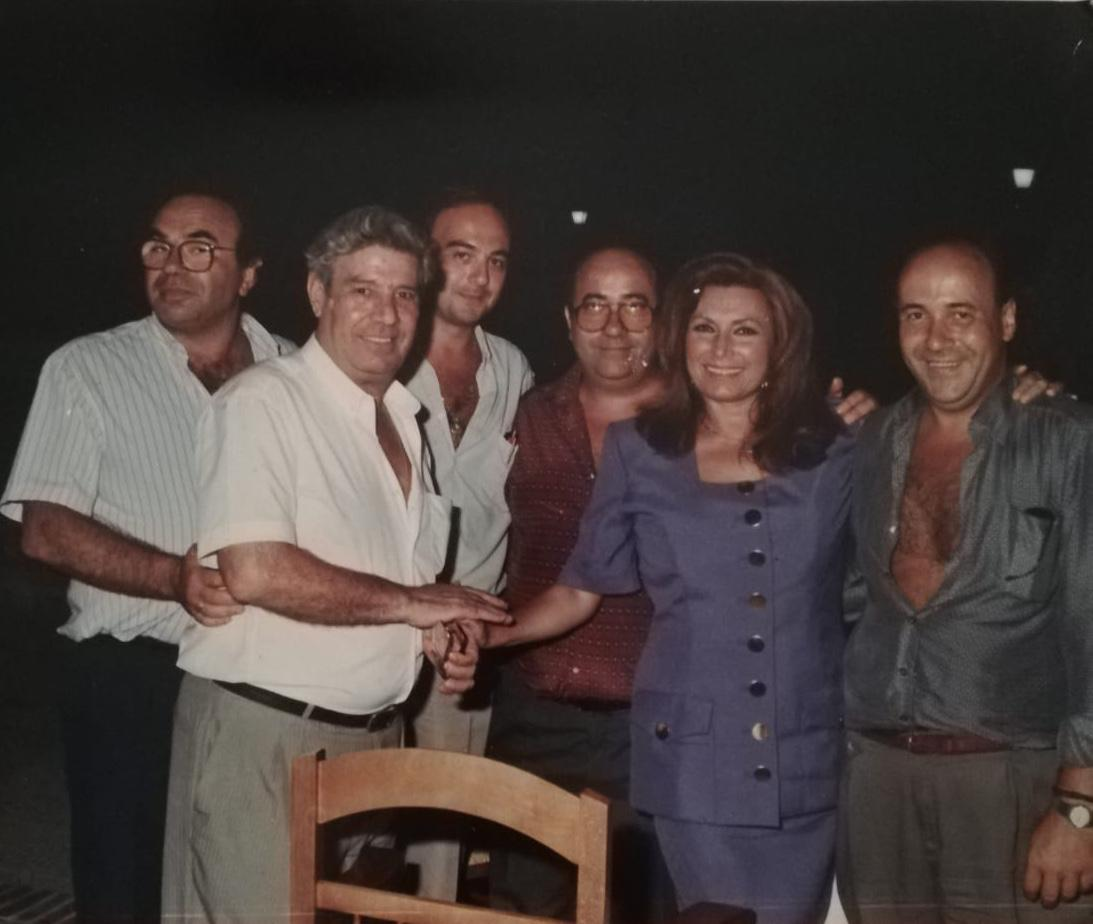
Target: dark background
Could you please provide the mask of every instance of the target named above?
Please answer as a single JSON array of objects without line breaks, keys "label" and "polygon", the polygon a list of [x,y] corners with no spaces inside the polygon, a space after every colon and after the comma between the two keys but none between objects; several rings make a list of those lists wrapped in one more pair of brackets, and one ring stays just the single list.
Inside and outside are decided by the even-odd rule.
[{"label": "dark background", "polygon": [[[893,262],[906,240],[930,229],[980,225],[1011,239],[1025,287],[1015,354],[1093,398],[1093,13],[1088,3],[429,3],[305,2],[2,0],[0,15],[0,249],[3,284],[0,325],[0,475],[6,476],[42,360],[63,341],[146,313],[136,249],[155,207],[170,193],[209,183],[248,200],[267,245],[265,268],[249,307],[272,328],[302,341],[310,329],[301,251],[319,227],[350,206],[378,201],[420,217],[438,189],[450,184],[487,186],[507,198],[514,218],[514,260],[508,285],[491,325],[525,349],[543,380],[570,362],[559,312],[574,252],[615,237],[650,250],[666,273],[686,258],[717,248],[737,249],[772,261],[800,286],[818,314],[820,363],[891,400],[906,386],[894,342],[890,296]],[[67,817],[55,716],[48,706],[56,682],[52,627],[64,619],[63,586],[14,556],[0,560],[0,879],[67,890]],[[1010,171],[1021,165],[1038,170],[1031,190],[1015,190]],[[572,208],[591,212],[586,229],[571,225]]]},{"label": "dark background", "polygon": [[[65,340],[145,313],[136,246],[155,206],[171,192],[210,182],[247,200],[266,243],[266,266],[249,308],[272,328],[300,340],[310,331],[301,251],[320,226],[350,206],[377,201],[418,217],[444,185],[481,185],[501,193],[513,212],[515,260],[506,292],[491,325],[526,350],[542,380],[552,377],[570,361],[559,314],[573,251],[617,236],[651,250],[664,271],[710,249],[736,249],[770,260],[798,284],[818,314],[820,365],[891,399],[905,386],[888,321],[893,259],[908,239],[929,228],[982,226],[1013,239],[1027,290],[1015,354],[1093,396],[1093,345],[1086,313],[1093,300],[1093,14],[1088,3],[527,3],[205,2],[80,2],[6,2],[0,17],[5,169],[0,187],[6,287],[0,333],[3,406],[0,469],[7,469],[43,358]],[[1032,189],[1015,190],[1010,170],[1018,165],[1037,168]],[[573,227],[568,213],[577,207],[591,212],[585,229]]]}]

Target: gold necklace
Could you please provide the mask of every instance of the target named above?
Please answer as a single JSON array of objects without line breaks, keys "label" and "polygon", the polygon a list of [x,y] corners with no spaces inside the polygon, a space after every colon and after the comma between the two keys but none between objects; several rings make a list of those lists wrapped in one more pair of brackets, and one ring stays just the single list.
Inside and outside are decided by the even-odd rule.
[{"label": "gold necklace", "polygon": [[452,398],[442,396],[446,416],[453,446],[457,446],[465,432],[477,404],[478,394],[477,382],[475,376],[460,393]]}]

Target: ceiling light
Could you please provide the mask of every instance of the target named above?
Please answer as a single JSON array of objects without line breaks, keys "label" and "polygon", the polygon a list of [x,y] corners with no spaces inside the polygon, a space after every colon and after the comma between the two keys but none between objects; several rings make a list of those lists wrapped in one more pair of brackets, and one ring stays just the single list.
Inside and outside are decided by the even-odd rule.
[{"label": "ceiling light", "polygon": [[570,212],[572,221],[575,225],[582,225],[586,224],[588,217],[588,211],[575,210]]}]

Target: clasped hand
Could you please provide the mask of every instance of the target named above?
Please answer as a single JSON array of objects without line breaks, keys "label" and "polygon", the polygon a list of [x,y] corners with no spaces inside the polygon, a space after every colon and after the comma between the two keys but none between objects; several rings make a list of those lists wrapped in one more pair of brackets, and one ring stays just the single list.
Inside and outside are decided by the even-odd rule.
[{"label": "clasped hand", "polygon": [[470,588],[445,584],[435,584],[414,589],[414,621],[423,628],[423,651],[436,668],[441,692],[458,693],[472,688],[480,649],[485,640],[486,623],[507,625],[512,621],[504,602],[496,596]]}]

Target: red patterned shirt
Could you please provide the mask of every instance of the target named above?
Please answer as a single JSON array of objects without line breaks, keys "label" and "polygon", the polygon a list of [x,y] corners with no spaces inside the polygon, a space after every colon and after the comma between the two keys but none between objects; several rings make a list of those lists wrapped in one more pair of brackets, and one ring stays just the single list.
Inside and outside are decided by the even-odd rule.
[{"label": "red patterned shirt", "polygon": [[[515,610],[555,582],[577,541],[581,517],[591,495],[595,472],[590,442],[578,394],[580,370],[576,364],[556,382],[535,388],[522,401],[515,421],[519,448],[505,488],[512,516],[507,569],[508,582],[505,596]],[[552,699],[613,701],[622,705],[629,702],[635,668],[647,635],[653,609],[649,599],[641,592],[623,596],[606,596],[592,620],[560,638],[526,648],[514,660],[527,686]]]}]

